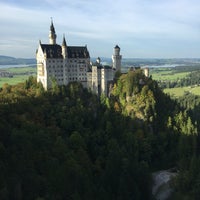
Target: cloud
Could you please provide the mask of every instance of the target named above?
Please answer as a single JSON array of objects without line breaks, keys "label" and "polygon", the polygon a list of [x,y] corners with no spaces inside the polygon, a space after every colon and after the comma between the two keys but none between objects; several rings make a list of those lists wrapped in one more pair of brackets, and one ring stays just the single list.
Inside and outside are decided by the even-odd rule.
[{"label": "cloud", "polygon": [[[50,17],[53,17],[54,23],[58,38],[58,42],[61,42],[63,33],[67,35],[67,43],[80,45],[84,43],[88,44],[93,48],[98,45],[101,46],[101,50],[90,50],[93,52],[100,52],[105,55],[108,54],[108,48],[112,48],[112,45],[118,43],[122,45],[127,54],[132,55],[133,49],[136,55],[138,50],[138,58],[143,50],[141,49],[150,50],[156,54],[161,52],[169,54],[166,48],[170,49],[169,43],[175,54],[180,55],[181,53],[179,46],[182,46],[181,42],[194,45],[193,43],[200,43],[199,32],[200,12],[200,2],[197,0],[143,0],[103,0],[99,1],[87,0],[78,0],[74,1],[68,0],[36,0],[32,1],[26,0],[21,0],[15,1],[11,0],[1,1],[0,2],[0,20],[1,31],[0,44],[7,43],[0,47],[0,53],[6,52],[6,50],[9,45],[16,50],[16,54],[19,55],[18,48],[21,48],[21,58],[24,54],[23,47],[26,47],[26,54],[34,52],[40,38],[43,42],[48,42],[48,35],[50,23]],[[196,55],[196,51],[191,53],[191,55]],[[146,55],[150,54],[147,50]],[[134,49],[135,45],[138,49]]]}]

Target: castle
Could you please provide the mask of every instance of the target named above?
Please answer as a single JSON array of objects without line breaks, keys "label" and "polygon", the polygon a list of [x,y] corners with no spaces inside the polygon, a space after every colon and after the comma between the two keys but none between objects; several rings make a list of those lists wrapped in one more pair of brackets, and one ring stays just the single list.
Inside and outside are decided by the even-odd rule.
[{"label": "castle", "polygon": [[102,65],[99,57],[95,63],[90,62],[90,55],[87,46],[68,46],[64,36],[63,39],[62,45],[58,45],[56,42],[56,38],[57,38],[54,26],[53,21],[51,21],[49,36],[49,44],[42,44],[40,40],[39,45],[36,51],[37,69],[37,81],[42,83],[43,87],[47,90],[47,89],[52,87],[53,82],[55,82],[59,85],[66,85],[71,82],[77,81],[81,83],[85,87],[95,93],[99,95],[103,94],[107,96],[109,93],[109,88],[111,87],[114,77],[116,71],[121,70],[121,61],[122,57],[120,54],[120,48],[117,44],[114,48],[114,52],[112,58],[112,66]]}]

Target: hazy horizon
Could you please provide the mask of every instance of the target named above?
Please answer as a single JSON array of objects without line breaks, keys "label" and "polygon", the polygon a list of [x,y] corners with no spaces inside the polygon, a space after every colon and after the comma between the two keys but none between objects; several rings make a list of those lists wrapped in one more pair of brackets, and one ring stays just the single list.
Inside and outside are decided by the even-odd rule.
[{"label": "hazy horizon", "polygon": [[[199,60],[200,62],[200,57],[198,58],[199,57],[194,58],[190,57],[191,58],[187,57],[189,58],[162,58],[150,57],[152,58],[148,57],[150,58],[146,57],[147,58],[143,57],[145,58],[137,57],[122,57],[122,60],[130,60],[128,59],[133,60]],[[36,62],[36,58],[32,57],[17,57],[10,55],[1,55],[0,53],[0,58],[3,57],[5,57],[17,59],[35,59]],[[112,58],[110,57],[100,57],[101,61],[103,61],[103,59],[104,59],[108,60],[108,59],[112,61]],[[95,60],[98,58],[96,57],[90,57],[90,59]]]}]

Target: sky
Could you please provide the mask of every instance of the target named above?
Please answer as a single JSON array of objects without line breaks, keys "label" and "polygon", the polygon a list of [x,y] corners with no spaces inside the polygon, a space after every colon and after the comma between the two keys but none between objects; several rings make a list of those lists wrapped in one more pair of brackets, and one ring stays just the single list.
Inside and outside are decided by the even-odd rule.
[{"label": "sky", "polygon": [[123,58],[200,58],[200,0],[0,0],[0,55],[4,55],[23,58],[34,58],[39,44],[39,40],[46,45],[50,42],[48,36],[52,17],[57,36],[57,43],[62,44],[63,35],[65,35],[67,45],[72,46],[83,46],[87,45],[91,57],[111,57],[113,53],[113,49],[115,45],[120,46],[121,50],[120,52]]}]

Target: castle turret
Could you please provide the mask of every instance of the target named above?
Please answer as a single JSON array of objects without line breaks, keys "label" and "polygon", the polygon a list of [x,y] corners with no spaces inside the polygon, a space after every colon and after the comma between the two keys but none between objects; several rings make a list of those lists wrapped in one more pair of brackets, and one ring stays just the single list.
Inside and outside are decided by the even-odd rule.
[{"label": "castle turret", "polygon": [[144,69],[144,73],[146,77],[149,77],[149,68],[147,67],[145,68]]},{"label": "castle turret", "polygon": [[121,62],[122,56],[120,54],[120,48],[117,44],[114,48],[114,54],[112,55],[113,69],[116,69],[117,71],[121,71]]},{"label": "castle turret", "polygon": [[99,56],[96,60],[96,63],[99,64],[101,63],[101,60]]},{"label": "castle turret", "polygon": [[66,58],[67,56],[67,46],[65,38],[65,36],[63,36],[62,48],[62,52],[63,58]]},{"label": "castle turret", "polygon": [[53,22],[51,19],[51,23],[49,35],[49,44],[56,44],[56,36],[57,38],[55,31],[54,24],[53,26]]}]

